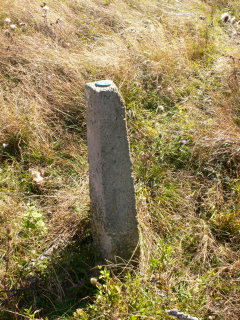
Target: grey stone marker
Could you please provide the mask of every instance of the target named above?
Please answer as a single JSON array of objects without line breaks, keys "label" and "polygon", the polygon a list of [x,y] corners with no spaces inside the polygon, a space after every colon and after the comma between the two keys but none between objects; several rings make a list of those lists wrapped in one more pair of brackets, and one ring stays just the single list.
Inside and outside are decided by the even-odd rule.
[{"label": "grey stone marker", "polygon": [[118,257],[127,260],[131,258],[137,251],[138,242],[139,238],[136,214],[135,193],[132,175],[132,164],[130,158],[129,145],[126,126],[125,113],[125,107],[122,99],[114,83],[108,80],[86,84],[87,114],[87,134],[88,146],[90,195],[91,201],[91,214],[93,237],[96,248],[102,259],[112,261],[116,261]]}]

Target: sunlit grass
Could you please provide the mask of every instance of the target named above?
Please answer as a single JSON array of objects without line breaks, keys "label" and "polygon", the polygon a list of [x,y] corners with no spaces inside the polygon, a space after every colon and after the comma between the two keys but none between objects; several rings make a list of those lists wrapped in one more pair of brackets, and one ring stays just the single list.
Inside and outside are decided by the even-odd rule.
[{"label": "sunlit grass", "polygon": [[[239,1],[183,1],[131,0],[125,1],[103,0],[80,0],[50,1],[41,7],[41,2],[22,0],[10,1],[2,0],[0,11],[0,161],[0,316],[4,319],[86,319],[174,319],[166,314],[166,309],[176,309],[203,319],[239,319],[239,290],[237,284],[239,276],[239,134],[239,25],[222,22],[221,15],[226,12],[239,19]],[[98,276],[96,271],[91,269],[94,265],[89,226],[89,211],[84,83],[104,78],[112,78],[119,88],[126,103],[128,128],[133,162],[139,224],[141,233],[141,257],[138,268],[129,270],[119,275],[113,266],[100,270],[100,286],[92,287],[89,280],[91,275]]]}]

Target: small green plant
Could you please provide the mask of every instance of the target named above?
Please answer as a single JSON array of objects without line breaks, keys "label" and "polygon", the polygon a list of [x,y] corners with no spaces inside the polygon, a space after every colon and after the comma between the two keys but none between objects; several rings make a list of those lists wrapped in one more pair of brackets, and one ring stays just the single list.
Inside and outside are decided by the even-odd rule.
[{"label": "small green plant", "polygon": [[27,236],[28,232],[32,232],[33,234],[37,234],[42,236],[46,234],[48,230],[47,226],[45,222],[45,218],[42,212],[32,205],[28,205],[26,210],[23,214],[22,226],[24,231]]},{"label": "small green plant", "polygon": [[[24,311],[24,317],[30,320],[39,320],[36,317],[40,310],[35,310],[34,312],[32,306],[28,307],[30,308],[25,308]],[[47,318],[44,319],[47,320]]]}]

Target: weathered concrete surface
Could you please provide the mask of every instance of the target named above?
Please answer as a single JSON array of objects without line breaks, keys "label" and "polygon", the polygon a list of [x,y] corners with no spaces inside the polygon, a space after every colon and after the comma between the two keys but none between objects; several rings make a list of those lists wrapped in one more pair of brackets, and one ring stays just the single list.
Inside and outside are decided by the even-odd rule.
[{"label": "weathered concrete surface", "polygon": [[110,87],[102,88],[96,87],[94,83],[88,83],[86,87],[87,111],[87,134],[88,144],[90,197],[91,201],[92,223],[93,234],[95,245],[102,258],[108,260],[112,261],[119,257],[127,260],[131,258],[137,247],[139,238],[136,215],[135,194],[132,173],[132,166],[130,158],[125,116],[125,109],[123,101],[116,87],[113,83]]}]

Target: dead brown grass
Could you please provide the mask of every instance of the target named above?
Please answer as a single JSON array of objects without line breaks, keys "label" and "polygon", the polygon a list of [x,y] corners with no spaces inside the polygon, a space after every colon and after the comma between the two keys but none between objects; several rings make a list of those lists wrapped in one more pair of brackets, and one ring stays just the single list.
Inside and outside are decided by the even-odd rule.
[{"label": "dead brown grass", "polygon": [[[178,135],[191,135],[192,150],[189,165],[182,170],[167,168],[162,177],[162,182],[157,188],[136,173],[139,219],[142,232],[142,259],[139,271],[145,279],[149,278],[150,266],[153,257],[158,257],[164,244],[162,239],[168,236],[176,253],[172,262],[161,270],[162,280],[172,289],[187,278],[190,290],[201,292],[200,297],[207,296],[206,310],[217,316],[224,314],[236,320],[239,312],[236,306],[238,295],[234,290],[227,299],[222,288],[226,279],[236,285],[238,274],[239,209],[229,210],[238,202],[239,144],[239,55],[236,36],[232,37],[232,27],[217,24],[222,10],[240,9],[236,1],[155,1],[151,0],[131,1],[76,0],[50,1],[47,20],[42,17],[41,2],[28,0],[1,0],[0,19],[0,145],[1,172],[0,217],[1,256],[10,260],[6,271],[6,263],[0,264],[0,280],[5,278],[0,289],[15,288],[25,284],[26,280],[21,274],[22,261],[36,260],[58,242],[59,234],[63,234],[65,245],[69,245],[76,234],[84,239],[84,223],[88,208],[88,195],[87,160],[84,87],[85,82],[103,78],[112,78],[118,85],[128,103],[129,126],[131,138],[143,150],[133,149],[133,155],[136,168],[140,164],[150,168],[154,165],[154,153],[151,149],[161,130],[168,145]],[[48,232],[39,237],[31,233],[27,239],[22,236],[22,221],[29,203],[42,215],[48,226]],[[163,115],[145,106],[151,101],[159,101],[164,102],[165,112],[173,116],[166,125]],[[216,272],[204,291],[196,280],[209,269]],[[3,21],[8,16],[18,28],[10,37],[3,33],[8,27]],[[233,180],[233,190],[227,190],[222,177],[225,169]],[[44,179],[42,184],[35,183],[29,169],[40,171]],[[12,228],[10,241],[6,229],[9,224]],[[174,114],[180,105],[182,109],[174,119]],[[218,303],[213,300],[216,296],[221,298]],[[218,282],[219,288],[210,288]],[[225,236],[229,243],[223,242]]]}]

